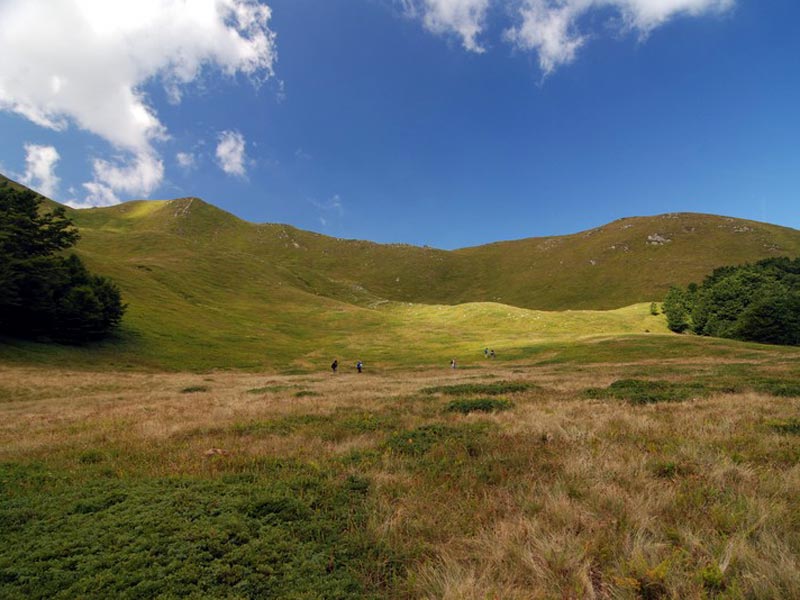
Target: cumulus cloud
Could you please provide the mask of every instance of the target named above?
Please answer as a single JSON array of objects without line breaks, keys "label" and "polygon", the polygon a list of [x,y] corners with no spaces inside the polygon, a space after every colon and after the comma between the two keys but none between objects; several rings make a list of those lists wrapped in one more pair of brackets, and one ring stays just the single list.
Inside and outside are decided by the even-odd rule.
[{"label": "cumulus cloud", "polygon": [[519,23],[506,31],[506,38],[519,48],[537,52],[540,67],[546,76],[558,67],[573,62],[577,52],[586,41],[586,35],[579,30],[578,20],[592,10],[604,8],[616,11],[620,15],[623,30],[636,31],[643,37],[648,35],[652,30],[679,15],[696,16],[707,13],[722,12],[731,8],[735,0],[524,0],[519,9]]},{"label": "cumulus cloud", "polygon": [[[93,161],[95,181],[88,189],[92,195],[99,185],[117,192],[149,195],[163,180],[163,165],[154,144],[169,135],[142,88],[154,79],[161,82],[172,102],[179,102],[185,87],[199,77],[204,68],[214,67],[231,76],[241,72],[257,81],[272,75],[276,55],[274,33],[269,29],[270,7],[255,0],[55,0],[3,0],[0,4],[0,109],[16,113],[43,127],[61,131],[73,125],[104,138],[124,154],[112,162],[101,158]],[[104,192],[95,198],[108,202],[112,197]]]},{"label": "cumulus cloud", "polygon": [[484,28],[490,0],[406,0],[404,4],[407,14],[421,17],[426,28],[430,31],[437,34],[456,34],[461,38],[463,47],[467,50],[474,52],[481,53],[486,50],[479,44],[477,38]]},{"label": "cumulus cloud", "polygon": [[504,38],[520,50],[536,52],[542,72],[547,75],[559,67],[573,61],[592,33],[580,30],[581,19],[592,11],[602,9],[616,13],[616,21],[623,32],[635,31],[644,38],[657,27],[678,16],[697,16],[709,13],[720,13],[732,8],[736,0],[399,0],[407,15],[420,19],[428,30],[437,34],[455,34],[459,36],[465,49],[475,52],[483,52],[484,48],[477,40],[486,33],[488,12],[493,5],[512,15],[514,22],[504,33]]},{"label": "cumulus cloud", "polygon": [[111,206],[121,202],[112,189],[105,185],[95,182],[86,182],[83,186],[87,193],[84,201],[71,200],[65,203],[74,208],[86,208]]},{"label": "cumulus cloud", "polygon": [[231,131],[225,131],[219,134],[219,142],[216,149],[216,155],[218,164],[225,173],[235,176],[244,177],[246,173],[245,163],[246,163],[245,141],[242,133]]},{"label": "cumulus cloud", "polygon": [[26,158],[25,157],[26,170],[22,177],[21,182],[42,194],[51,198],[57,193],[59,179],[55,174],[55,166],[60,158],[59,154],[53,146],[46,146],[31,144],[25,144]]}]

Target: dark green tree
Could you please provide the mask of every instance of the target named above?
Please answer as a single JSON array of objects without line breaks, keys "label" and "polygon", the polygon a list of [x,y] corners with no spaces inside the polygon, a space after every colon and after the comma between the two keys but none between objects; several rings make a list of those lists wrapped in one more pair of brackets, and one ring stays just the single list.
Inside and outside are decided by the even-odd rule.
[{"label": "dark green tree", "polygon": [[718,268],[707,277],[700,286],[691,283],[687,290],[671,288],[664,303],[664,311],[667,316],[669,327],[675,331],[684,331],[689,325],[696,334],[776,344],[800,345],[800,258],[792,260],[785,257],[762,260],[754,264]]},{"label": "dark green tree", "polygon": [[29,338],[45,338],[70,343],[79,343],[104,337],[119,325],[125,309],[117,286],[108,279],[90,274],[78,257],[74,255],[64,256],[63,251],[75,244],[80,236],[61,206],[48,211],[41,208],[41,197],[28,190],[17,190],[6,184],[0,186],[0,334]]},{"label": "dark green tree", "polygon": [[676,286],[672,286],[668,292],[662,305],[662,310],[666,317],[668,328],[673,331],[679,333],[686,331],[689,327],[689,308],[687,305],[687,296],[685,291]]}]

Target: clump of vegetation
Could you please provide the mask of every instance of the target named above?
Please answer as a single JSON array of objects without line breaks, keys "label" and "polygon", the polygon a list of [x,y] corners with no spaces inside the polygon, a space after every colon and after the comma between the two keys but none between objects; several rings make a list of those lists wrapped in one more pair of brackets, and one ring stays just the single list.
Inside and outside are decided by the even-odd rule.
[{"label": "clump of vegetation", "polygon": [[800,383],[792,382],[769,380],[759,382],[756,387],[757,391],[769,394],[774,396],[787,397],[800,397]]},{"label": "clump of vegetation", "polygon": [[418,457],[427,453],[437,444],[451,442],[455,442],[473,449],[476,442],[482,437],[486,430],[484,426],[478,425],[455,427],[449,426],[439,423],[431,423],[412,430],[400,431],[391,436],[387,442],[387,447],[396,452],[403,455]]},{"label": "clump of vegetation", "polygon": [[496,412],[508,410],[513,407],[513,403],[507,400],[490,398],[478,398],[476,399],[462,399],[451,401],[444,409],[448,412],[457,412],[463,414],[468,414],[472,412]]},{"label": "clump of vegetation", "polygon": [[498,395],[523,392],[538,387],[533,384],[528,382],[504,381],[489,383],[471,383],[429,387],[421,389],[421,393],[428,394],[441,394],[453,396],[472,395]]},{"label": "clump of vegetation", "polygon": [[14,337],[34,339],[46,339],[75,344],[107,337],[119,324],[127,307],[122,303],[119,289],[111,280],[90,273],[76,255],[63,256],[62,252],[75,244],[80,236],[62,207],[47,211],[41,209],[41,197],[30,190],[17,190],[3,182],[0,186],[0,333]]},{"label": "clump of vegetation", "polygon": [[78,459],[81,464],[96,464],[102,462],[104,457],[101,451],[95,450],[88,450],[83,452],[79,455]]},{"label": "clump of vegetation", "polygon": [[181,393],[187,394],[190,393],[196,393],[205,392],[209,391],[210,387],[203,385],[194,385],[192,386],[188,386],[181,389]]},{"label": "clump of vegetation", "polygon": [[784,257],[766,259],[753,264],[723,267],[715,270],[699,285],[691,284],[685,289],[673,286],[662,303],[669,329],[680,333],[688,330],[703,335],[782,345],[800,345],[800,257],[793,260]]},{"label": "clump of vegetation", "polygon": [[656,477],[664,479],[673,479],[679,477],[685,476],[693,472],[690,466],[674,460],[657,460],[651,466],[651,470]]},{"label": "clump of vegetation", "polygon": [[791,418],[789,419],[772,420],[767,423],[770,428],[779,433],[796,435],[800,434],[800,419],[796,418]]},{"label": "clump of vegetation", "polygon": [[224,481],[187,478],[76,481],[66,473],[45,472],[37,467],[0,465],[0,487],[16,491],[0,507],[4,543],[0,553],[0,596],[9,598],[90,597],[149,597],[328,598],[352,599],[386,597],[379,590],[398,568],[382,544],[365,534],[367,478],[350,478],[344,480],[322,470],[286,461],[262,461],[247,477],[228,477]]},{"label": "clump of vegetation", "polygon": [[700,577],[704,587],[707,590],[712,594],[724,591],[726,587],[724,572],[722,571],[717,563],[712,563],[704,567],[700,572]]},{"label": "clump of vegetation", "polygon": [[313,390],[300,390],[294,394],[294,397],[300,398],[305,397],[312,397],[321,396],[322,394]]},{"label": "clump of vegetation", "polygon": [[451,434],[454,429],[441,424],[430,424],[412,430],[399,432],[391,437],[387,442],[387,446],[391,449],[401,454],[412,456],[418,456],[426,453],[438,442]]},{"label": "clump of vegetation", "polygon": [[679,383],[655,380],[624,379],[615,381],[606,388],[588,388],[585,393],[588,397],[595,399],[614,399],[625,400],[633,404],[647,404],[659,402],[676,402],[708,395],[712,390],[702,383]]}]

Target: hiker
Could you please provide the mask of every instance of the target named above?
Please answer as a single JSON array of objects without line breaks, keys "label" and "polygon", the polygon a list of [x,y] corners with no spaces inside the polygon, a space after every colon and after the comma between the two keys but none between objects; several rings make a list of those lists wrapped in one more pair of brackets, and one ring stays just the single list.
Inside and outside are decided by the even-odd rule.
[{"label": "hiker", "polygon": [[358,360],[356,366],[358,373],[362,373],[363,365],[362,361]]},{"label": "hiker", "polygon": [[489,349],[487,348],[485,348],[484,351],[485,358],[488,358],[489,356]]},{"label": "hiker", "polygon": [[456,369],[456,360],[453,358],[451,361],[451,367],[452,369]]},{"label": "hiker", "polygon": [[338,365],[338,360],[335,359],[331,365],[331,367],[333,374],[336,374],[337,373]]},{"label": "hiker", "polygon": [[490,355],[489,355],[491,359],[494,359],[496,357],[495,352],[493,349],[491,350],[490,351]]}]

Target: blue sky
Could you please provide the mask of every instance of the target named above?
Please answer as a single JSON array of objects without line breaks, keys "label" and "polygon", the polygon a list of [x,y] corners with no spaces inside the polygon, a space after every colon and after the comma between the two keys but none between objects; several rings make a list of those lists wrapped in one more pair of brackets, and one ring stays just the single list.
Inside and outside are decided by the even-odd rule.
[{"label": "blue sky", "polygon": [[[0,0],[0,171],[72,205],[102,205],[130,199],[197,196],[251,222],[284,222],[332,236],[453,248],[524,237],[573,233],[623,217],[681,211],[714,213],[800,227],[800,36],[796,35],[800,4],[789,0],[265,0],[145,0],[111,3],[89,0]],[[35,27],[39,37],[20,33]]]}]

